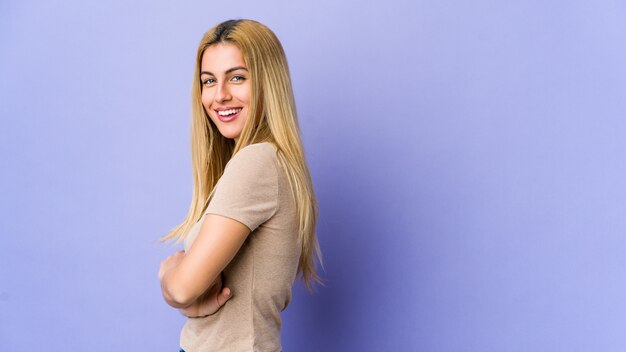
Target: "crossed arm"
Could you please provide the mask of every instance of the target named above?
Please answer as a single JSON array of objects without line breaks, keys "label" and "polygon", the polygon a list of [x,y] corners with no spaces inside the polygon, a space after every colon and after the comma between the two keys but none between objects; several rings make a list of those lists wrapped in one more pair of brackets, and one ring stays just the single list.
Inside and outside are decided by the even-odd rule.
[{"label": "crossed arm", "polygon": [[[172,307],[179,308],[184,315],[191,316],[210,315],[212,308],[218,309],[231,296],[228,288],[222,289],[221,273],[242,246],[251,230],[246,225],[227,217],[207,213],[198,235],[188,252],[179,251],[162,261],[159,272],[159,278],[164,299]],[[216,308],[212,302],[218,303]]]}]

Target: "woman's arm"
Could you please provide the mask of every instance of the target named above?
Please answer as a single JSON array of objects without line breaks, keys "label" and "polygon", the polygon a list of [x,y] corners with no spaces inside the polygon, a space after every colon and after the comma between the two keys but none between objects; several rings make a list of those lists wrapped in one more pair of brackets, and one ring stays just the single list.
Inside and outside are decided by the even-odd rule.
[{"label": "woman's arm", "polygon": [[194,318],[207,316],[216,313],[232,296],[229,288],[223,287],[223,274],[220,274],[210,288],[195,301],[191,305],[184,308],[180,308],[179,310],[184,316]]},{"label": "woman's arm", "polygon": [[206,214],[204,221],[197,237],[192,246],[187,253],[180,251],[162,261],[159,275],[163,296],[168,304],[176,308],[186,308],[193,304],[210,286],[233,258],[243,244],[251,230],[245,225],[228,217],[212,214]]}]

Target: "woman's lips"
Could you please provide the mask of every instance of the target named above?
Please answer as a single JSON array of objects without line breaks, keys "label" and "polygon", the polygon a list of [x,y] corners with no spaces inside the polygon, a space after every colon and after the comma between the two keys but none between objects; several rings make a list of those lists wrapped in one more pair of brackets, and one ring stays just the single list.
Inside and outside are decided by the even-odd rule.
[{"label": "woman's lips", "polygon": [[[238,117],[243,109],[241,108],[234,108],[232,109],[224,109],[216,110],[216,113],[219,120],[223,122],[228,122],[232,121]],[[235,111],[237,112],[226,115],[220,115],[220,111],[221,112],[223,113],[228,111]]]}]

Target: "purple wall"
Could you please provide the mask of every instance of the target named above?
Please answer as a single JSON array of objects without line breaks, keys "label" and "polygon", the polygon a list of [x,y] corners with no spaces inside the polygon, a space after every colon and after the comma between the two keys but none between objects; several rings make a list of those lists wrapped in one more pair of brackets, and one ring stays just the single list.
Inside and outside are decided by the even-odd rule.
[{"label": "purple wall", "polygon": [[77,1],[5,1],[0,4],[0,214],[0,350],[175,351],[183,318],[163,302],[156,277],[159,261],[175,249],[155,241],[185,216],[192,190],[189,154],[189,96],[195,50],[203,32],[221,20],[235,17],[254,18],[270,26],[282,41],[289,57],[306,147],[321,208],[319,235],[324,254],[327,284],[311,297],[298,284],[292,305],[284,312],[284,350],[291,351],[619,351],[626,349],[626,85],[626,5],[617,1],[576,2],[564,1],[416,1],[206,2],[170,3],[110,1],[93,4]]}]

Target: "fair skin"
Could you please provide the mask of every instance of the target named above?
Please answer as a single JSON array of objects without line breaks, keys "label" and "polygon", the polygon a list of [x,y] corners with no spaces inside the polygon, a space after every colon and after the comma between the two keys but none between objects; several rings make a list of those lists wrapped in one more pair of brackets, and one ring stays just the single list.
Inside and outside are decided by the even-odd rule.
[{"label": "fair skin", "polygon": [[[206,214],[197,238],[188,252],[178,251],[161,262],[159,273],[163,297],[169,305],[179,309],[185,316],[194,317],[213,314],[231,297],[229,288],[222,288],[221,273],[242,246],[250,231],[244,224],[229,218],[213,214]],[[202,103],[208,116],[225,138],[238,139],[248,117],[251,95],[251,89],[249,73],[239,49],[231,43],[219,43],[206,48],[201,61]]]},{"label": "fair skin", "polygon": [[[188,317],[198,317],[207,316],[213,314],[218,310],[232,297],[230,289],[223,287],[222,276],[220,274],[207,290],[190,305],[184,307],[180,307],[179,310],[182,314]],[[163,285],[162,279],[166,271],[168,271],[179,264],[180,260],[184,257],[184,251],[180,251],[168,257],[161,263],[161,267],[159,271],[159,279]]]},{"label": "fair skin", "polygon": [[233,44],[224,42],[212,45],[205,50],[201,61],[202,103],[210,119],[217,127],[222,135],[227,138],[238,139],[248,118],[251,95],[251,87],[249,73],[239,49]]},{"label": "fair skin", "polygon": [[185,308],[194,309],[193,305],[215,282],[220,274],[242,246],[250,231],[244,224],[229,218],[213,214],[207,214],[196,239],[188,252],[179,251],[165,259],[161,264],[159,275],[163,297],[170,306],[177,308]]}]

